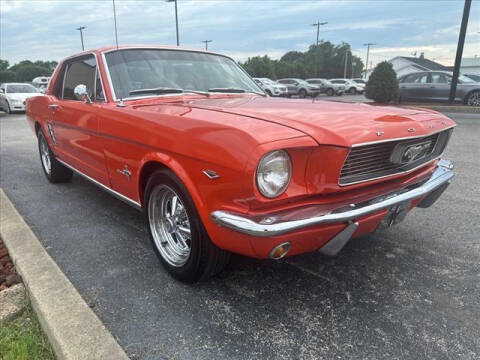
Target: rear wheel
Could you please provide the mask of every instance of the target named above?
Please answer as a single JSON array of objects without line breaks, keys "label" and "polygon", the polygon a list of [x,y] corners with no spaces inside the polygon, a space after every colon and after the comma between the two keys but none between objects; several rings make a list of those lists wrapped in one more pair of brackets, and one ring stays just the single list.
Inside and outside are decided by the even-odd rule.
[{"label": "rear wheel", "polygon": [[55,157],[49,146],[44,134],[42,130],[39,130],[38,135],[38,144],[41,163],[43,171],[48,180],[52,183],[59,183],[66,182],[70,181],[73,175],[73,172],[58,161]]},{"label": "rear wheel", "polygon": [[307,95],[307,91],[304,89],[300,89],[298,93],[299,97],[301,98],[305,98]]},{"label": "rear wheel", "polygon": [[208,278],[220,272],[228,262],[229,253],[216,247],[210,240],[191,198],[187,190],[179,178],[169,171],[161,169],[155,172],[148,181],[145,192],[144,202],[146,211],[145,216],[152,245],[157,256],[164,267],[175,278],[184,282],[191,283]]},{"label": "rear wheel", "polygon": [[480,91],[473,91],[467,98],[467,102],[466,100],[467,105],[474,106],[480,106]]},{"label": "rear wheel", "polygon": [[327,89],[327,95],[329,96],[333,96],[334,94],[334,90],[332,88],[328,88],[330,89]]}]

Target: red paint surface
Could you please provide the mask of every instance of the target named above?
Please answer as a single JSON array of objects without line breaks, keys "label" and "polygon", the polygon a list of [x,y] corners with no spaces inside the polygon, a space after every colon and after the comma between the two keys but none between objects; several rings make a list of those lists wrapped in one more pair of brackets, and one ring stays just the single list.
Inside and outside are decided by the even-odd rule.
[{"label": "red paint surface", "polygon": [[[343,187],[337,185],[340,169],[351,145],[379,140],[376,131],[383,131],[382,140],[430,134],[455,125],[453,121],[438,112],[422,109],[320,101],[270,98],[245,94],[213,94],[208,98],[198,95],[182,95],[125,101],[126,107],[118,107],[111,95],[101,53],[109,48],[92,51],[96,54],[106,95],[106,102],[89,104],[55,98],[54,86],[63,63],[58,65],[45,96],[27,99],[27,117],[32,127],[40,126],[47,135],[46,123],[51,121],[57,138],[56,145],[46,136],[56,156],[103,184],[139,203],[143,204],[143,187],[146,170],[153,164],[167,167],[181,179],[189,191],[212,241],[222,248],[249,256],[265,258],[274,246],[287,240],[292,243],[291,255],[312,251],[320,247],[347,225],[341,224],[318,226],[277,237],[255,238],[218,226],[210,220],[210,213],[216,210],[228,210],[251,215],[260,215],[275,211],[283,211],[309,205],[321,205],[328,210],[334,207],[389,192],[428,177],[434,170],[434,161],[413,172],[379,180]],[[266,199],[257,191],[254,175],[258,162],[265,153],[276,149],[286,149],[292,159],[293,169],[292,180],[285,193],[275,199]],[[354,236],[374,231],[386,212],[381,212],[359,220],[360,226]],[[222,177],[211,181],[201,172],[206,169],[214,170]],[[126,164],[132,173],[130,180],[118,173]],[[55,112],[48,108],[49,103],[60,105]],[[415,133],[407,132],[409,127],[415,127]]]}]

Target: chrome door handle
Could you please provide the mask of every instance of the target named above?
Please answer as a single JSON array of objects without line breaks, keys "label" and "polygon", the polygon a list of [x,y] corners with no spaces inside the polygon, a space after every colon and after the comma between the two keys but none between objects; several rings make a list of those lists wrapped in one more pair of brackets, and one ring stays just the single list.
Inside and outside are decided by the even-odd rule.
[{"label": "chrome door handle", "polygon": [[52,104],[48,105],[48,108],[52,110],[55,110],[59,108],[59,105],[55,104]]}]

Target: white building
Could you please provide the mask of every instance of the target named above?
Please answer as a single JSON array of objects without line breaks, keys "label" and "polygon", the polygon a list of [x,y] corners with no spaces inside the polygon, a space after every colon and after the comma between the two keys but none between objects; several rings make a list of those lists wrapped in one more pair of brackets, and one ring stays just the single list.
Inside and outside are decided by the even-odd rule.
[{"label": "white building", "polygon": [[389,60],[397,74],[397,77],[399,77],[410,73],[422,71],[448,71],[449,68],[433,61],[425,58],[421,55],[420,57],[409,57],[399,56]]},{"label": "white building", "polygon": [[[480,75],[480,57],[473,57],[471,58],[462,58],[462,60],[460,68],[460,73],[465,74],[467,74]],[[451,69],[453,70],[453,66]]]}]

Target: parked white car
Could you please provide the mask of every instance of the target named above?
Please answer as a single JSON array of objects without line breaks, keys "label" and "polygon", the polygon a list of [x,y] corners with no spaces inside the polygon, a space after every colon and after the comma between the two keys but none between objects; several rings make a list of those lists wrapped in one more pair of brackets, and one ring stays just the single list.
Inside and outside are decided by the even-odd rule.
[{"label": "parked white car", "polygon": [[345,93],[349,93],[354,95],[357,94],[363,94],[365,90],[365,85],[356,82],[351,79],[330,79],[330,83],[331,82],[335,84],[343,84],[345,87]]},{"label": "parked white car", "polygon": [[256,83],[270,96],[286,96],[288,93],[287,87],[276,82],[268,78],[253,78]]},{"label": "parked white car", "polygon": [[0,109],[8,113],[11,113],[15,111],[25,111],[25,100],[30,97],[35,96],[42,95],[39,90],[30,84],[24,83],[4,83],[0,85]]}]

